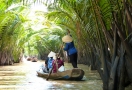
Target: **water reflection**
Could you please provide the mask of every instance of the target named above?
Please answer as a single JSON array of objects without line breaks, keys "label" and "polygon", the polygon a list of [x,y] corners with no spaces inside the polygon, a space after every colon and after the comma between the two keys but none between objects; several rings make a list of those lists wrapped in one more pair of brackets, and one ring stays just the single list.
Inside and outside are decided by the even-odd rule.
[{"label": "water reflection", "polygon": [[[83,81],[78,81],[60,80],[50,80],[50,78],[47,82],[46,79],[41,77],[38,77],[36,71],[43,62],[44,64],[44,61],[33,62],[27,61],[22,62],[24,63],[17,63],[12,66],[0,66],[0,90],[102,90],[102,82],[97,72],[95,71],[90,71],[86,65],[78,65],[80,69],[81,67],[85,72],[85,77]],[[65,63],[65,67],[66,69],[70,69],[72,68],[71,64],[67,63]]]}]

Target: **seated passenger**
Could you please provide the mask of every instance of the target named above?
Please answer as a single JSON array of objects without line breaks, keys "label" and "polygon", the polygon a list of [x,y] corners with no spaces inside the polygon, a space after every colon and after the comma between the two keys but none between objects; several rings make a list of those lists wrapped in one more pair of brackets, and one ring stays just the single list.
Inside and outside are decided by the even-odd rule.
[{"label": "seated passenger", "polygon": [[47,65],[48,65],[49,72],[50,72],[52,68],[52,64],[53,58],[55,55],[55,53],[51,51],[48,56],[49,58]]},{"label": "seated passenger", "polygon": [[61,66],[65,66],[64,65],[63,59],[62,61],[59,56],[58,58],[53,60],[52,65],[53,63],[52,67],[53,65],[53,69],[52,73],[56,73]]},{"label": "seated passenger", "polygon": [[49,73],[48,64],[49,57],[46,58],[48,59],[46,59],[44,64],[41,65],[43,66],[41,66],[44,73]]},{"label": "seated passenger", "polygon": [[52,67],[53,57],[50,57],[48,61],[48,65],[49,73],[51,71]]},{"label": "seated passenger", "polygon": [[40,68],[42,69],[44,73],[49,73],[51,71],[52,67],[53,55],[54,57],[55,53],[51,51],[48,56],[48,57],[45,62],[46,63],[42,64]]}]

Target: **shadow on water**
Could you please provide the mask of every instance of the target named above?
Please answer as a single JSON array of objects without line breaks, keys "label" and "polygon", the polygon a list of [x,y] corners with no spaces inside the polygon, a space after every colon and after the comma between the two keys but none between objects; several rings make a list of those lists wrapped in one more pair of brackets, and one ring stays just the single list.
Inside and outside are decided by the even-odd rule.
[{"label": "shadow on water", "polygon": [[[45,62],[40,60],[37,62],[32,62],[24,60],[22,63],[16,63],[12,66],[0,66],[0,90],[102,90],[102,82],[97,72],[98,71],[90,71],[88,67],[85,65],[79,64],[78,67],[84,70],[85,74],[84,80],[80,81],[61,80],[50,80],[50,78],[47,82],[46,79],[41,77],[38,77],[36,71],[37,70],[39,69],[40,65],[44,63]],[[70,63],[65,63],[65,68],[67,69],[71,69],[72,67]]]}]

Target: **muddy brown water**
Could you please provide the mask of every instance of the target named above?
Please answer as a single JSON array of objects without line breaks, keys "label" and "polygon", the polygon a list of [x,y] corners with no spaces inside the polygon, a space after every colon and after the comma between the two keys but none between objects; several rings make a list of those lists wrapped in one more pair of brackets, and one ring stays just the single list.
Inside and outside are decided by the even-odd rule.
[{"label": "muddy brown water", "polygon": [[[38,77],[36,71],[37,70],[39,69],[40,65],[44,63],[44,61],[40,60],[37,62],[32,62],[24,60],[24,61],[20,63],[16,63],[12,66],[0,66],[0,90],[102,90],[102,81],[101,81],[99,76],[97,72],[95,71],[90,71],[88,67],[85,65],[83,65],[79,64],[78,67],[83,69],[85,72],[85,80],[83,81],[75,81],[57,80],[50,80],[50,78],[47,82],[46,79],[41,77]],[[65,69],[71,69],[72,67],[70,63],[65,63]]]},{"label": "muddy brown water", "polygon": [[[40,60],[37,62],[32,62],[24,60],[24,61],[20,63],[16,63],[12,66],[0,66],[0,90],[102,90],[102,82],[98,73],[96,72],[98,71],[91,71],[86,65],[78,64],[78,67],[84,70],[85,74],[84,80],[82,81],[77,81],[55,80],[50,80],[50,78],[47,82],[46,79],[41,77],[38,77],[36,71],[37,70],[39,69],[40,65],[44,63],[44,61]],[[65,63],[65,70],[70,69],[72,68],[71,63]]]}]

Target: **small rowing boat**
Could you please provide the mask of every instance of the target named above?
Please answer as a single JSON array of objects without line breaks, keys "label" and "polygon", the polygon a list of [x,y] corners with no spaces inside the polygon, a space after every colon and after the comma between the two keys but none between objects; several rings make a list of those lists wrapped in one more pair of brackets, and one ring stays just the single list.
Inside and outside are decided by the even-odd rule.
[{"label": "small rowing boat", "polygon": [[[75,69],[68,70],[62,71],[64,72],[51,73],[49,79],[53,79],[62,80],[81,80],[82,79],[84,75],[84,71],[83,70],[78,68],[73,68]],[[49,73],[45,73],[42,71],[37,71],[38,76],[46,78],[48,77]]]}]

